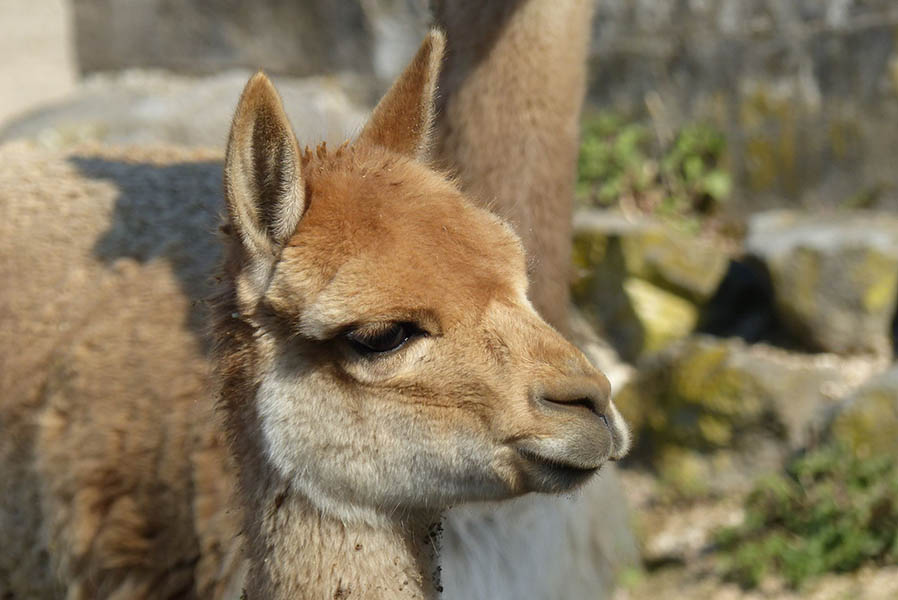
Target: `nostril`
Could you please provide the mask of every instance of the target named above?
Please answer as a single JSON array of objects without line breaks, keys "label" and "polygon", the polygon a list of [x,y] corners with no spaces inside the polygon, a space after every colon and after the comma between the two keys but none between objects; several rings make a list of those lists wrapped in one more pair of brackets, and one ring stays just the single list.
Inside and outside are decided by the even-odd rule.
[{"label": "nostril", "polygon": [[583,398],[579,398],[569,403],[572,406],[580,406],[584,408],[593,413],[597,413],[595,403],[590,399],[585,397]]},{"label": "nostril", "polygon": [[554,413],[561,410],[569,413],[587,411],[596,417],[608,411],[610,388],[603,384],[607,382],[605,377],[588,377],[572,377],[555,379],[550,382],[540,382],[532,388],[530,397],[531,401]]},{"label": "nostril", "polygon": [[599,414],[599,417],[605,425],[607,427],[610,429],[610,424],[606,415],[604,414]]}]

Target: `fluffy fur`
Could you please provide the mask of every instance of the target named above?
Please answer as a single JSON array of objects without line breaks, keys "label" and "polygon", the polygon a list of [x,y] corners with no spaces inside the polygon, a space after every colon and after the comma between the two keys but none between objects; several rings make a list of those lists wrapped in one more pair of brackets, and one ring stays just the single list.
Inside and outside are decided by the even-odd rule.
[{"label": "fluffy fur", "polygon": [[[207,395],[204,339],[197,331],[205,310],[199,300],[207,294],[203,282],[218,254],[203,233],[213,230],[220,172],[212,154],[166,149],[119,152],[89,150],[62,157],[19,147],[7,147],[0,168],[4,211],[2,279],[8,287],[0,306],[4,350],[0,410],[0,479],[18,483],[0,502],[0,526],[6,543],[0,557],[0,593],[17,598],[172,597],[237,597],[247,568],[241,556],[240,511],[228,507],[237,482],[208,404],[199,400]],[[371,569],[400,548],[410,562],[386,560],[380,567],[384,585],[424,589],[432,582],[420,567],[433,559],[430,545],[396,546],[396,540],[427,530],[428,518],[386,535],[372,529],[364,516],[356,516],[352,537],[336,522],[318,529],[321,535],[276,557],[284,568],[296,563],[294,552],[318,558],[312,569],[351,550]],[[487,524],[480,530],[482,565],[508,553],[498,551]],[[275,494],[276,515],[305,515],[309,505]],[[494,520],[491,515],[472,517],[476,507],[458,517],[457,530]],[[585,493],[583,514],[604,515],[612,507],[588,504],[595,494]],[[476,593],[450,589],[459,597],[481,597],[488,584],[466,581]],[[463,543],[450,531],[447,535],[447,555]],[[585,573],[595,561],[595,543],[588,543]],[[247,282],[250,289],[269,278],[270,272]],[[326,323],[325,310],[307,322]],[[304,518],[270,523],[281,528]],[[337,576],[335,592],[348,593]],[[290,230],[283,218],[272,229]]]},{"label": "fluffy fur", "polygon": [[[436,22],[447,32],[449,47],[441,76],[434,149],[441,166],[457,174],[460,186],[473,200],[505,217],[520,235],[527,255],[531,299],[540,314],[558,331],[576,333],[569,327],[567,275],[570,263],[570,224],[581,104],[584,94],[588,51],[594,0],[502,0],[485,3],[474,0],[439,0],[433,3]],[[457,598],[531,599],[591,598],[608,596],[618,569],[639,560],[632,535],[628,533],[624,498],[613,470],[607,469],[575,499],[534,496],[512,502],[470,506],[448,513],[443,575],[447,595],[459,590]],[[615,367],[615,359],[597,362],[603,370]],[[596,344],[581,338],[581,347]]]},{"label": "fluffy fur", "polygon": [[[575,489],[607,460],[626,453],[626,431],[611,403],[608,381],[579,352],[538,316],[528,300],[524,253],[517,236],[493,214],[472,204],[447,180],[419,160],[427,143],[433,91],[443,38],[435,31],[376,109],[357,142],[332,154],[322,148],[301,158],[275,90],[261,74],[248,83],[235,116],[225,161],[228,249],[214,323],[221,409],[238,471],[250,567],[246,588],[250,598],[320,597],[351,593],[370,598],[435,597],[435,553],[426,531],[452,503],[510,498],[530,491],[557,492]],[[407,327],[395,349],[374,353],[360,350],[357,332],[388,330]],[[375,553],[311,551],[308,540],[329,538],[338,533]],[[375,558],[392,555],[394,568]]]},{"label": "fluffy fur", "polygon": [[441,164],[458,175],[462,189],[478,202],[486,205],[510,222],[522,240],[530,262],[531,298],[540,314],[560,332],[568,333],[568,275],[570,266],[570,229],[580,110],[585,92],[586,64],[595,0],[504,0],[486,3],[476,0],[438,0],[434,2],[435,19],[451,41],[441,78],[435,149]]},{"label": "fluffy fur", "polygon": [[126,152],[84,151],[65,156],[37,151],[24,146],[6,146],[0,161],[0,201],[3,205],[0,318],[0,340],[3,350],[0,384],[0,480],[6,483],[0,498],[0,596],[10,598],[92,598],[238,597],[242,564],[238,541],[239,517],[228,509],[234,483],[226,450],[213,418],[202,339],[196,333],[206,279],[218,256],[211,238],[220,187],[220,163],[215,154],[166,148]]},{"label": "fluffy fur", "polygon": [[[0,529],[5,539],[0,557],[0,591],[15,598],[164,598],[239,598],[244,578],[240,514],[229,507],[236,480],[209,402],[212,395],[200,324],[206,319],[207,280],[220,256],[214,234],[221,203],[221,157],[217,153],[165,147],[138,149],[83,148],[63,154],[14,144],[0,148],[0,245],[0,276],[5,286],[0,302],[2,365],[0,372],[0,480],[16,482],[0,496]],[[609,466],[575,498],[529,496],[510,502],[471,505],[451,511],[443,536],[441,558],[445,598],[520,598],[523,589],[536,598],[581,598],[608,584],[611,566],[633,550],[607,546],[627,519]],[[159,472],[156,457],[165,457],[166,470]]]}]

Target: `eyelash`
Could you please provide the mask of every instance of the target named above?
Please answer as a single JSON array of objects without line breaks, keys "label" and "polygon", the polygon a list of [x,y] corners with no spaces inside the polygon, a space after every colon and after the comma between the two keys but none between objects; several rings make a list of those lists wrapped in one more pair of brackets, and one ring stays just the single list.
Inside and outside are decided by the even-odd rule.
[{"label": "eyelash", "polygon": [[405,346],[408,341],[416,337],[427,335],[428,334],[415,324],[410,322],[389,322],[381,324],[363,326],[351,330],[344,334],[344,338],[357,354],[369,357],[386,355],[394,352]]}]

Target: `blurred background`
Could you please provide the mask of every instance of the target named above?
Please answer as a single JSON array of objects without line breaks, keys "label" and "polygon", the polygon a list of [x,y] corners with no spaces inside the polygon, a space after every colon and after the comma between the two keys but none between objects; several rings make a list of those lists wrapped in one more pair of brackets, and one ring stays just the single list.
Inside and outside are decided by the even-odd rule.
[{"label": "blurred background", "polygon": [[[898,4],[895,0],[599,0],[593,31],[577,179],[572,295],[584,322],[614,348],[617,402],[633,427],[637,445],[621,471],[641,554],[641,566],[622,572],[617,598],[898,598],[898,370],[895,366],[898,251]],[[0,0],[0,143],[17,140],[52,149],[84,143],[161,144],[223,148],[233,108],[249,72],[261,66],[275,77],[300,141],[324,138],[336,143],[355,132],[378,97],[415,50],[430,19],[426,0],[257,0]]]}]

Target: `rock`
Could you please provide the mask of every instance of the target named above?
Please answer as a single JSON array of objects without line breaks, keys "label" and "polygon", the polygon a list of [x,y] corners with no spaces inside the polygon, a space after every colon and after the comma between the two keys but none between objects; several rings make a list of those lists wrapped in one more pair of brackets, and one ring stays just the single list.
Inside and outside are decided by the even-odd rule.
[{"label": "rock", "polygon": [[[65,100],[12,121],[0,130],[0,142],[16,139],[36,139],[44,146],[63,147],[87,141],[129,145],[167,143],[189,146],[224,147],[236,103],[245,84],[251,75],[250,71],[230,71],[207,77],[188,77],[148,71],[130,71],[115,75],[98,75],[90,78]],[[360,78],[345,77],[274,78],[300,143],[324,139],[337,145],[359,129],[367,116],[368,108],[355,98],[366,95],[360,90],[365,84]]]},{"label": "rock", "polygon": [[619,240],[615,238],[609,240],[603,237],[574,234],[573,261],[579,271],[571,287],[571,299],[580,309],[583,316],[602,338],[608,340],[625,361],[634,361],[644,348],[645,329],[623,287],[627,276]]},{"label": "rock", "polygon": [[726,272],[729,261],[727,254],[705,241],[679,233],[662,223],[648,219],[631,220],[621,214],[596,210],[580,210],[574,217],[575,238],[591,258],[604,246],[613,238],[619,239],[625,268],[628,274],[640,278],[698,304],[706,302],[716,290]]},{"label": "rock", "polygon": [[888,371],[873,378],[850,396],[836,412],[830,425],[829,432],[831,438],[844,444],[859,457],[866,458],[880,454],[898,455],[898,367],[894,366]]},{"label": "rock", "polygon": [[714,296],[703,306],[697,331],[720,337],[738,337],[750,343],[763,342],[782,342],[783,333],[777,319],[774,306],[772,285],[766,267],[750,257],[741,257],[731,261],[727,272]]},{"label": "rock", "polygon": [[784,325],[804,343],[815,349],[844,354],[862,352],[884,355],[892,354],[891,328],[898,297],[898,218],[892,215],[861,212],[833,215],[804,215],[788,211],[771,211],[756,215],[750,221],[746,249],[765,264],[770,273],[777,310]]},{"label": "rock", "polygon": [[690,497],[704,496],[710,492],[714,474],[709,461],[698,452],[684,447],[671,445],[659,453],[654,462],[661,483],[676,490],[679,495]]},{"label": "rock", "polygon": [[643,344],[643,352],[651,352],[659,350],[676,340],[686,337],[694,329],[698,319],[698,310],[695,305],[642,279],[631,277],[625,280],[623,285],[625,294],[633,307],[635,313],[643,324],[645,329]]},{"label": "rock", "polygon": [[569,307],[570,339],[587,357],[593,365],[605,374],[612,386],[612,395],[616,393],[625,386],[635,373],[635,368],[623,361],[611,345],[597,336],[595,331],[581,312],[574,304]]},{"label": "rock", "polygon": [[737,339],[726,340],[697,335],[676,343],[659,353],[645,357],[637,364],[638,372],[617,396],[616,403],[635,434],[634,456],[655,468],[660,477],[681,493],[693,495],[740,486],[750,481],[751,475],[778,467],[780,461],[788,452],[804,445],[822,429],[826,414],[845,393],[877,368],[880,363],[870,359],[857,358],[849,361],[832,355],[799,355],[759,344],[750,346]]},{"label": "rock", "polygon": [[573,259],[579,274],[572,286],[572,296],[592,324],[615,345],[625,359],[632,360],[644,352],[657,350],[689,334],[697,324],[700,306],[711,298],[726,273],[729,261],[726,253],[704,241],[680,234],[651,219],[632,221],[619,214],[592,210],[578,212],[575,217]]}]

